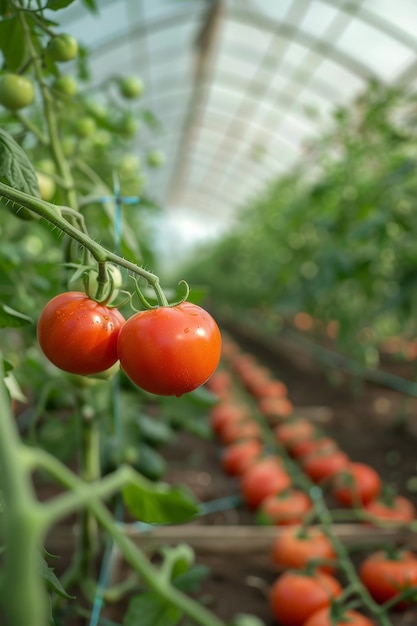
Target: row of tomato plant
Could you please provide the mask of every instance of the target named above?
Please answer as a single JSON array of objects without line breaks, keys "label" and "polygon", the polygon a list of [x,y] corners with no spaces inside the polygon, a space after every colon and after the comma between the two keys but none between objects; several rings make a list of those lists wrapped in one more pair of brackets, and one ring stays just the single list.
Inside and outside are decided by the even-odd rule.
[{"label": "row of tomato plant", "polygon": [[337,326],[336,342],[340,349],[373,367],[379,363],[381,345],[394,336],[413,342],[416,331],[415,299],[416,261],[414,238],[416,227],[415,194],[415,91],[371,83],[357,99],[335,110],[331,123],[324,126],[322,135],[309,146],[304,158],[289,174],[272,179],[267,189],[263,189],[239,210],[239,219],[224,237],[201,250],[189,270],[192,278],[216,286],[216,307],[225,314],[239,316],[250,312],[277,329],[300,311],[321,322],[322,328]]},{"label": "row of tomato plant", "polygon": [[226,473],[237,477],[244,503],[253,511],[259,523],[274,525],[279,530],[271,548],[271,561],[282,571],[269,590],[271,614],[283,626],[338,626],[346,623],[365,626],[375,623],[388,626],[393,611],[400,611],[412,607],[415,600],[417,584],[417,554],[406,547],[400,549],[388,540],[361,548],[365,553],[360,563],[355,563],[349,550],[338,538],[333,525],[345,521],[352,521],[367,527],[402,527],[415,528],[416,511],[412,502],[384,482],[372,466],[351,459],[327,433],[307,417],[296,416],[285,384],[229,338],[224,338],[223,357],[224,367],[216,372],[207,385],[220,399],[210,414],[211,427],[222,445],[221,463]]}]

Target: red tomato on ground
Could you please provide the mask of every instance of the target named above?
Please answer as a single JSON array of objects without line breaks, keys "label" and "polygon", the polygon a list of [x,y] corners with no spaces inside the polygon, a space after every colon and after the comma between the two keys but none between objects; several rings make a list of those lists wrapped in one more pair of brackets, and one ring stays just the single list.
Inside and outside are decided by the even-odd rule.
[{"label": "red tomato on ground", "polygon": [[216,405],[210,412],[210,423],[212,428],[217,435],[220,435],[223,429],[231,423],[235,423],[247,417],[248,413],[245,407],[232,400],[225,400]]},{"label": "red tomato on ground", "polygon": [[250,418],[242,418],[241,420],[224,425],[224,426],[218,436],[225,445],[229,445],[240,440],[248,439],[252,439],[257,437],[261,438],[261,429],[258,423],[254,420]]},{"label": "red tomato on ground", "polygon": [[354,610],[347,610],[342,612],[336,623],[331,618],[330,610],[328,607],[321,609],[309,617],[303,626],[374,626],[374,623],[368,618],[362,614]]},{"label": "red tomato on ground", "polygon": [[[417,556],[413,553],[409,551],[398,552],[391,556],[387,553],[381,550],[371,554],[363,561],[358,570],[359,576],[362,582],[376,602],[382,604],[388,600],[395,597],[402,590],[417,586]],[[410,603],[406,601],[402,601],[395,605],[394,609],[405,609]]]},{"label": "red tomato on ground", "polygon": [[110,368],[118,360],[117,345],[118,336],[125,322],[123,315],[116,309],[107,307],[87,297],[85,293],[79,292],[66,292],[56,296],[49,301],[40,314],[37,326],[37,334],[40,347],[48,359],[57,367],[72,374],[89,375],[100,373]]},{"label": "red tomato on ground", "polygon": [[328,607],[332,599],[340,595],[342,588],[337,579],[330,575],[322,572],[316,572],[311,575],[301,571],[293,570],[287,570],[273,584],[270,591],[270,603],[273,616],[283,626],[302,626],[309,617],[323,607]]},{"label": "red tomato on ground", "polygon": [[243,497],[246,502],[252,509],[256,509],[264,499],[268,496],[279,493],[290,486],[291,482],[290,476],[281,465],[277,458],[272,456],[262,458],[256,463],[250,466],[241,478],[241,488]]},{"label": "red tomato on ground", "polygon": [[142,389],[154,394],[180,396],[197,388],[206,383],[218,366],[221,354],[221,335],[217,324],[211,315],[199,306],[189,302],[184,302],[176,306],[166,306],[137,313],[127,320],[119,334],[117,348],[121,367],[132,382]]},{"label": "red tomato on ground", "polygon": [[241,476],[259,457],[263,448],[263,444],[258,439],[250,439],[232,444],[224,450],[221,461],[223,468],[227,474],[235,476]]},{"label": "red tomato on ground", "polygon": [[376,499],[379,495],[381,488],[381,480],[379,475],[374,468],[366,464],[357,462],[353,462],[334,475],[332,488],[335,499],[341,504],[345,506],[359,506],[364,505]]},{"label": "red tomato on ground", "polygon": [[337,446],[330,448],[325,448],[316,450],[301,459],[301,464],[303,469],[313,482],[319,483],[324,480],[329,478],[339,471],[347,466],[350,462],[349,457],[341,450]]},{"label": "red tomato on ground", "polygon": [[364,507],[365,511],[375,518],[375,524],[379,521],[397,523],[413,521],[416,517],[416,510],[413,503],[406,497],[399,495],[395,495],[390,502],[377,499],[370,502]]},{"label": "red tomato on ground", "polygon": [[302,418],[290,420],[276,426],[274,431],[277,441],[290,451],[291,446],[303,441],[313,439],[316,428],[312,423],[307,420]]},{"label": "red tomato on ground", "polygon": [[[272,559],[274,563],[284,568],[304,569],[311,561],[319,559],[326,560],[336,560],[336,555],[332,543],[328,537],[318,528],[309,527],[305,528],[298,526],[283,529],[278,535],[275,540],[272,547]],[[317,569],[329,573],[333,573],[335,567],[329,563],[321,565],[317,565]]]},{"label": "red tomato on ground", "polygon": [[264,523],[272,525],[289,525],[298,524],[303,521],[306,514],[312,507],[312,502],[308,495],[302,491],[297,489],[289,488],[275,495],[269,496],[262,501],[259,508],[259,520]]}]

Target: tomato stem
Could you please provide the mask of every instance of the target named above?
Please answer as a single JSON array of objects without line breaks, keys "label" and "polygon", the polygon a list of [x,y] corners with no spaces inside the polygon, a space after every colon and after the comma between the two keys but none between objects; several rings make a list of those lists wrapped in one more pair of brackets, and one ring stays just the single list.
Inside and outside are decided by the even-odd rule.
[{"label": "tomato stem", "polygon": [[[158,301],[163,306],[169,305],[159,283],[159,277],[156,275],[108,250],[92,239],[84,232],[82,232],[62,217],[60,213],[60,207],[15,189],[1,182],[0,183],[0,196],[8,199],[23,207],[27,208],[40,216],[48,222],[59,229],[88,250],[97,262],[102,262],[109,261],[121,266],[145,279],[154,290]],[[70,210],[67,206],[63,210]]]},{"label": "tomato stem", "polygon": [[39,573],[40,552],[44,526],[40,506],[35,497],[28,467],[23,462],[23,447],[20,441],[13,416],[9,397],[4,381],[3,360],[0,354],[0,486],[4,503],[2,533],[6,548],[4,556],[2,586],[0,593],[10,626],[20,626],[25,623],[34,626],[44,626],[48,621],[48,600],[44,584]]}]

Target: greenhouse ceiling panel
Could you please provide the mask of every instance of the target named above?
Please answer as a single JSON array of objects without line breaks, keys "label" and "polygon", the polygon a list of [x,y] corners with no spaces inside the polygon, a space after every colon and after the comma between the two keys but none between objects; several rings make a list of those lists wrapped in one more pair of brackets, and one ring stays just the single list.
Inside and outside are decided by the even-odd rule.
[{"label": "greenhouse ceiling panel", "polygon": [[76,36],[91,53],[91,73],[98,84],[117,73],[140,75],[146,85],[140,106],[151,111],[159,121],[157,132],[144,127],[135,146],[139,154],[154,148],[165,154],[165,165],[148,173],[148,193],[168,212],[188,215],[205,226],[210,219],[212,229],[227,229],[238,219],[239,211],[271,181],[305,162],[308,157],[307,147],[331,125],[334,110],[349,105],[373,79],[391,85],[413,85],[417,75],[417,4],[414,0],[226,0],[97,0],[98,12],[92,14],[81,0],[75,0],[65,11],[62,27]]}]

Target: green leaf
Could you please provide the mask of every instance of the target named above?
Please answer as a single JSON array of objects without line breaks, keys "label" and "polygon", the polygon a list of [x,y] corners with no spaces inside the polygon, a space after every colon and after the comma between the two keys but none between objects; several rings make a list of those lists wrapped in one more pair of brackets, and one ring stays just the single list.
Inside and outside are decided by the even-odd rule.
[{"label": "green leaf", "polygon": [[9,393],[11,398],[18,401],[22,403],[26,403],[27,399],[22,390],[18,382],[12,373],[8,373],[4,379],[4,383]]},{"label": "green leaf", "polygon": [[0,180],[14,188],[29,194],[40,197],[40,192],[35,169],[28,157],[24,151],[9,133],[0,128]]},{"label": "green leaf", "polygon": [[33,323],[33,321],[30,317],[23,313],[17,311],[5,304],[0,303],[0,328],[10,327],[20,327],[28,325]]},{"label": "green leaf", "polygon": [[48,588],[62,597],[66,599],[74,599],[74,596],[69,595],[65,590],[57,577],[54,572],[53,568],[50,568],[44,558],[40,559],[41,574],[43,578],[46,582]]},{"label": "green leaf", "polygon": [[4,64],[6,70],[13,71],[17,71],[24,63],[28,54],[26,42],[21,23],[18,16],[16,15],[10,18],[0,21],[0,49],[3,53],[4,57]]},{"label": "green leaf", "polygon": [[98,13],[98,8],[95,0],[82,0],[83,4],[92,12],[94,13]]},{"label": "green leaf", "polygon": [[57,11],[61,9],[65,8],[72,4],[75,0],[48,0],[46,7],[47,8],[53,11]]},{"label": "green leaf", "polygon": [[155,592],[151,591],[134,597],[130,601],[127,612],[124,618],[123,626],[151,626],[176,626],[181,618],[182,614],[181,610],[175,606],[167,602]]},{"label": "green leaf", "polygon": [[174,586],[184,593],[195,593],[199,591],[202,583],[208,576],[210,572],[209,567],[199,564],[190,568],[188,571],[174,579],[173,582]]},{"label": "green leaf", "polygon": [[143,522],[148,523],[166,524],[167,523],[182,523],[188,521],[197,515],[199,511],[198,503],[194,499],[193,495],[182,486],[170,486],[164,483],[153,483],[141,476],[139,480],[134,484],[127,485],[123,490],[123,499],[130,513],[137,519]]}]

